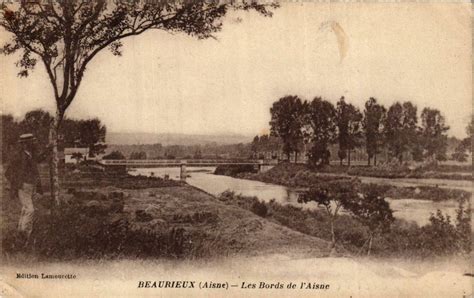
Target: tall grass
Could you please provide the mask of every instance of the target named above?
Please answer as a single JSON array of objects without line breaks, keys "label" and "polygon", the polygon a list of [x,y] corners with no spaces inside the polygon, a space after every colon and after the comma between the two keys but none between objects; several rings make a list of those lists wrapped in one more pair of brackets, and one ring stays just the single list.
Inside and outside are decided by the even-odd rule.
[{"label": "tall grass", "polygon": [[[465,202],[461,202],[457,212],[458,216],[454,220],[440,211],[431,215],[429,224],[421,227],[414,223],[409,223],[403,220],[395,220],[389,231],[375,237],[372,248],[372,256],[389,256],[409,258],[429,258],[450,255],[461,255],[468,256],[471,251],[471,243],[472,233],[471,229],[470,206],[464,207]],[[282,205],[273,200],[267,203],[259,201],[257,197],[246,197],[230,192],[225,192],[218,198],[228,204],[232,204],[254,212],[252,207],[256,202],[267,207],[266,219],[300,232],[326,240],[331,241],[330,226],[328,217],[324,212],[317,210],[309,210],[291,205]],[[368,237],[367,229],[349,214],[342,214],[335,220],[335,233],[340,246],[355,255],[360,253]]]}]

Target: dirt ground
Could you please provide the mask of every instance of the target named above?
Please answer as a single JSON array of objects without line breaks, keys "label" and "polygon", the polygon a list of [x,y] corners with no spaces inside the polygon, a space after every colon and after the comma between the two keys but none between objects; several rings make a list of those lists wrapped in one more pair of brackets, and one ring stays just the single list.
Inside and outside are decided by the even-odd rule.
[{"label": "dirt ground", "polygon": [[112,187],[97,189],[93,188],[89,191],[108,192],[120,191],[125,193],[125,201],[124,212],[136,216],[137,211],[149,215],[149,219],[143,222],[136,220],[135,224],[163,230],[174,228],[183,228],[191,233],[201,233],[206,241],[206,249],[211,250],[217,256],[225,256],[238,254],[249,255],[264,255],[270,253],[285,253],[317,257],[327,255],[329,243],[318,238],[312,237],[271,222],[260,217],[249,211],[233,206],[225,204],[214,197],[191,186],[186,185],[182,186],[141,189],[119,189]]},{"label": "dirt ground", "polygon": [[[283,253],[298,256],[303,256],[319,257],[329,255],[328,242],[301,233],[271,222],[249,211],[223,203],[216,198],[200,190],[188,185],[177,186],[135,189],[124,189],[113,186],[101,187],[85,187],[75,188],[76,192],[94,193],[107,195],[116,192],[123,193],[124,201],[123,211],[119,215],[131,222],[134,230],[167,231],[174,229],[182,229],[200,243],[191,243],[188,245],[200,251],[186,257],[201,257],[204,252],[205,257],[241,255],[249,256],[262,255],[273,253]],[[17,200],[8,199],[8,193],[3,192],[2,224],[4,230],[15,230],[20,212],[20,206]],[[45,198],[40,197],[37,201],[38,213],[50,212],[45,207]],[[62,195],[72,201],[79,199],[67,193],[64,189]],[[94,206],[96,202],[92,200],[84,204]]]}]

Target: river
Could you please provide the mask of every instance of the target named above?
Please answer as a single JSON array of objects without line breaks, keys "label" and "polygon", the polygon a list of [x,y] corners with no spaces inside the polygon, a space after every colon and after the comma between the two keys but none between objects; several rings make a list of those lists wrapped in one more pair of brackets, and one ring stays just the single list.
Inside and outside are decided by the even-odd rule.
[{"label": "river", "polygon": [[[213,174],[215,168],[210,167],[204,168],[199,168],[187,167],[188,177],[186,181],[189,184],[216,196],[227,190],[246,196],[255,196],[262,200],[267,202],[273,199],[282,204],[289,204],[306,208],[319,208],[314,202],[306,204],[301,204],[297,202],[298,190],[279,185],[270,184],[257,181],[236,178]],[[448,200],[440,202],[435,202],[428,200],[421,200],[408,198],[404,199],[391,199],[387,198],[396,218],[402,219],[415,222],[419,225],[423,225],[429,223],[429,218],[431,213],[435,213],[438,209],[454,218],[456,214],[455,211],[459,204],[454,200]],[[180,168],[143,168],[131,171],[131,175],[143,175],[147,176],[154,175],[160,177],[168,175],[170,179],[179,179]]]}]

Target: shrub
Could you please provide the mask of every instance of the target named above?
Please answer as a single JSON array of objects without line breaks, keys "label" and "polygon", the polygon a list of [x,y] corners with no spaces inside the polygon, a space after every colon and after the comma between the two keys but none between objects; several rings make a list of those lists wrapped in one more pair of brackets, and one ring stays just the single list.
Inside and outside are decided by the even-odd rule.
[{"label": "shrub", "polygon": [[220,165],[216,167],[214,174],[219,175],[235,176],[241,173],[256,173],[257,169],[252,165]]},{"label": "shrub", "polygon": [[268,210],[266,204],[263,202],[257,201],[252,204],[251,211],[257,215],[261,217],[266,217],[267,215]]},{"label": "shrub", "polygon": [[[468,255],[471,250],[471,232],[469,208],[465,208],[462,202],[460,203],[455,222],[440,212],[432,215],[428,225],[421,227],[414,223],[409,223],[403,220],[396,220],[392,223],[390,216],[381,218],[386,219],[391,223],[390,229],[383,229],[383,233],[374,233],[371,254],[378,256],[389,256],[413,258],[429,258],[439,256],[458,254]],[[257,201],[267,207],[267,219],[302,233],[330,241],[332,240],[330,218],[328,214],[319,210],[310,210],[291,205],[282,205],[273,200],[267,203],[260,202],[254,197],[245,197],[229,192],[225,192],[218,198],[229,204],[233,204],[250,211]],[[367,239],[371,236],[366,225],[346,213],[342,213],[334,219],[334,232],[339,244],[343,246],[345,250],[357,254],[367,245]],[[380,186],[375,192],[388,190],[385,186]],[[362,192],[367,191],[366,187],[371,186],[362,185]]]}]

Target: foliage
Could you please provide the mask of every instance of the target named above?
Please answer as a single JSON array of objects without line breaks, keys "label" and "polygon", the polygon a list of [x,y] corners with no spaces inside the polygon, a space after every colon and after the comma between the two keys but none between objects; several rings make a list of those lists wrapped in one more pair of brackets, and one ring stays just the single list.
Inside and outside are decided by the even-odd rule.
[{"label": "foliage", "polygon": [[397,158],[401,164],[403,160],[403,154],[414,148],[418,142],[416,141],[417,133],[417,108],[411,102],[404,102],[403,105],[396,101],[389,109],[387,113],[387,117],[384,124],[384,133],[387,146],[393,157]]},{"label": "foliage", "polygon": [[344,157],[343,151],[347,151],[348,165],[350,165],[350,152],[355,148],[360,146],[360,142],[362,137],[362,115],[358,108],[357,108],[351,104],[346,103],[344,97],[341,97],[337,104],[336,113],[336,118],[338,133],[339,150],[342,154],[339,154],[341,164]]},{"label": "foliage", "polygon": [[[466,162],[468,157],[468,154],[465,152],[469,150],[471,146],[469,137],[467,138],[461,142],[455,149],[455,151],[452,155],[452,159],[453,159],[460,162]],[[465,140],[469,141],[470,142],[465,142]]]},{"label": "foliage", "polygon": [[82,120],[79,121],[79,145],[84,146],[89,148],[89,154],[91,158],[97,155],[105,152],[106,146],[105,144],[106,128],[97,117],[92,119]]},{"label": "foliage", "polygon": [[130,154],[130,158],[128,159],[135,160],[145,160],[147,159],[147,155],[146,152],[142,151],[138,152],[133,152]]},{"label": "foliage", "polygon": [[[460,254],[467,255],[471,252],[471,231],[469,214],[468,210],[460,206],[457,212],[461,210],[463,215],[461,220],[456,219],[456,223],[446,223],[446,216],[432,214],[433,220],[427,225],[420,227],[414,223],[408,223],[402,220],[396,220],[391,223],[390,228],[381,233],[377,233],[374,238],[371,254],[377,256],[387,256],[409,258],[431,258],[440,256]],[[326,212],[317,209],[311,210],[287,204],[283,205],[274,201],[264,203],[267,207],[267,219],[302,233],[331,241],[331,230],[330,219]],[[339,244],[347,251],[356,254],[367,245],[367,240],[369,236],[367,227],[353,216],[344,214],[340,214],[334,222],[334,231]],[[229,192],[221,194],[219,199],[242,208],[249,210],[254,202],[259,200],[255,197],[245,197]]]},{"label": "foliage", "polygon": [[[419,228],[416,224],[411,224],[398,220],[392,225],[390,232],[377,237],[377,246],[374,250],[379,254],[389,256],[403,256],[411,258],[430,258],[442,256],[457,255],[469,256],[471,252],[471,240],[472,234],[470,223],[469,212],[463,211],[462,224],[459,225],[460,221],[458,219],[453,223],[450,217],[438,211],[430,216],[430,223]],[[464,207],[460,207],[457,211],[459,213]]]},{"label": "foliage", "polygon": [[271,127],[271,135],[276,136],[281,138],[283,145],[283,151],[289,159],[291,153],[293,152],[297,153],[301,149],[299,149],[303,142],[304,135],[303,134],[304,117],[307,106],[307,103],[302,101],[298,96],[284,96],[274,103],[270,109],[271,117],[270,125]]},{"label": "foliage", "polygon": [[[246,179],[254,180],[293,187],[311,187],[311,186],[322,182],[331,181],[346,181],[350,180],[350,177],[344,176],[326,175],[318,173],[308,169],[307,165],[287,163],[281,163],[267,171],[256,174],[244,173],[237,174],[236,177]],[[327,167],[323,169],[328,171],[332,167]]]},{"label": "foliage", "polygon": [[221,165],[217,166],[214,172],[214,174],[218,175],[235,176],[241,173],[256,173],[257,171],[253,165]]},{"label": "foliage", "polygon": [[466,128],[466,132],[468,136],[462,140],[462,142],[456,147],[455,151],[452,156],[452,158],[458,161],[463,162],[467,161],[467,156],[466,151],[472,153],[472,146],[474,143],[474,117],[472,116],[471,115],[471,120],[468,124]]},{"label": "foliage", "polygon": [[376,165],[376,155],[380,152],[380,148],[383,144],[383,124],[385,120],[386,114],[386,109],[382,105],[378,104],[375,98],[371,97],[365,104],[364,116],[363,121],[363,127],[365,135],[366,141],[366,149],[368,157],[368,162],[369,166],[372,158],[374,158],[374,165]]},{"label": "foliage", "polygon": [[329,164],[330,154],[328,148],[329,144],[334,140],[336,132],[336,128],[334,119],[335,115],[335,110],[333,105],[329,102],[318,97],[317,97],[309,104],[307,120],[311,129],[311,140],[312,146],[309,155],[309,164],[314,168]]},{"label": "foliage", "polygon": [[446,132],[450,129],[445,123],[445,119],[439,110],[428,108],[424,108],[421,114],[421,118],[422,122],[421,127],[421,138],[425,156],[432,159],[437,160],[446,160],[447,141],[447,137]]},{"label": "foliage", "polygon": [[127,158],[119,151],[112,151],[112,152],[104,156],[103,155],[103,159],[108,160],[122,160]]},{"label": "foliage", "polygon": [[[62,140],[62,146],[67,147],[88,147],[92,152],[91,158],[95,154],[102,153],[105,148],[97,143],[105,142],[106,128],[98,118],[88,119],[76,119],[66,118],[60,132]],[[49,131],[51,124],[53,121],[53,117],[50,113],[40,109],[28,112],[20,124],[23,132],[30,132],[34,134],[38,140],[40,144],[44,145],[49,142]]]},{"label": "foliage", "polygon": [[4,164],[16,153],[15,146],[18,140],[20,133],[20,127],[17,121],[12,115],[8,114],[2,114],[0,122],[1,130],[1,146],[2,163]]},{"label": "foliage", "polygon": [[33,133],[35,137],[40,148],[44,148],[49,142],[49,131],[53,118],[49,113],[41,109],[38,109],[27,112],[22,120],[21,119],[20,125],[22,133]]},{"label": "foliage", "polygon": [[63,143],[65,147],[85,147],[89,149],[89,157],[93,157],[99,154],[104,153],[107,146],[104,144],[107,130],[105,125],[102,124],[100,120],[96,118],[81,120],[65,118],[62,124],[61,133],[63,137]]},{"label": "foliage", "polygon": [[[456,233],[458,244],[458,249],[466,254],[470,253],[472,248],[472,233],[471,228],[472,226],[471,221],[472,219],[470,207],[471,207],[470,199],[468,200],[462,200],[459,205],[458,209],[456,211]],[[469,206],[466,208],[464,204],[467,202]]]},{"label": "foliage", "polygon": [[[384,178],[432,178],[454,180],[471,180],[474,178],[467,173],[443,173],[443,167],[437,166],[440,168],[422,167],[412,169],[406,165],[390,163],[385,164],[380,164],[376,166],[368,167],[352,167],[347,170],[347,174],[353,176],[360,176]],[[452,169],[460,169],[457,171],[462,171],[463,167],[455,167]],[[468,167],[471,171],[472,171],[472,168]]]},{"label": "foliage", "polygon": [[471,233],[470,212],[468,209],[464,209],[463,203],[460,203],[459,207],[457,210],[457,216],[455,222],[452,222],[450,215],[444,215],[439,209],[435,214],[431,214],[429,224],[421,228],[415,235],[418,239],[418,241],[411,244],[412,249],[416,249],[423,257],[436,255],[440,256],[458,254],[465,255],[469,255],[471,251]]},{"label": "foliage", "polygon": [[368,247],[367,254],[370,254],[374,237],[378,234],[388,232],[394,220],[393,213],[388,203],[384,200],[385,192],[371,185],[366,185],[363,188],[361,193],[351,201],[344,207],[351,212],[355,218],[367,228],[369,237],[368,238]]},{"label": "foliage", "polygon": [[270,136],[266,134],[259,136],[255,136],[250,146],[252,153],[253,158],[263,159],[267,157],[262,153],[271,152],[272,158],[276,157],[276,153],[279,151],[282,146],[281,145],[280,139],[274,136]]},{"label": "foliage", "polygon": [[356,190],[360,183],[356,179],[351,181],[332,181],[313,186],[307,191],[301,194],[298,198],[298,203],[307,203],[311,201],[315,202],[320,206],[324,207],[327,215],[328,215],[331,227],[331,237],[332,249],[335,249],[336,245],[336,237],[334,229],[334,223],[341,208],[344,208],[350,210],[349,207],[353,205],[358,195]]},{"label": "foliage", "polygon": [[261,217],[266,217],[268,212],[268,209],[265,203],[261,201],[258,200],[252,204],[251,209],[252,212]]},{"label": "foliage", "polygon": [[[35,136],[40,152],[49,144],[49,132],[50,126],[53,121],[53,116],[48,112],[41,109],[36,109],[26,113],[24,117],[19,121],[15,119],[10,115],[2,115],[2,129],[5,128],[2,132],[2,138],[5,156],[7,158],[9,150],[13,150],[17,143],[19,135],[23,133],[31,133]],[[76,119],[66,118],[61,129],[62,141],[60,147],[89,147],[91,154],[91,158],[95,155],[103,152],[106,146],[101,142],[105,142],[106,128],[99,119]]]}]

